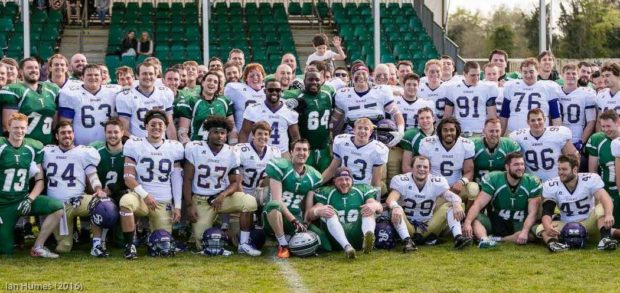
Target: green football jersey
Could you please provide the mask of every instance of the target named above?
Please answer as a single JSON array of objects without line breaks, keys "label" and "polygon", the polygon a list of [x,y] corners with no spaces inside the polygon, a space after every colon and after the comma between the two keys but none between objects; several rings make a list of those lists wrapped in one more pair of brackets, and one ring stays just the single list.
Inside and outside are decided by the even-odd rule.
[{"label": "green football jersey", "polygon": [[612,139],[608,137],[602,132],[597,132],[590,137],[586,145],[586,150],[588,155],[598,157],[599,172],[606,188],[609,192],[613,191],[617,191],[615,180],[615,158],[612,153],[611,148]]},{"label": "green football jersey", "polygon": [[32,163],[41,164],[43,157],[42,149],[43,145],[37,140],[26,138],[20,147],[13,147],[5,137],[0,137],[0,187],[2,192],[0,192],[0,206],[8,204],[12,204],[24,199],[30,190],[30,180],[29,171]]},{"label": "green football jersey", "polygon": [[121,193],[127,190],[123,177],[124,173],[124,159],[123,152],[114,153],[107,149],[106,142],[102,141],[95,141],[90,146],[96,149],[99,154],[101,159],[97,168],[97,174],[103,186],[111,186],[112,198],[120,199]]},{"label": "green football jersey", "polygon": [[57,111],[56,99],[60,89],[56,84],[48,82],[40,82],[37,90],[35,91],[23,83],[17,83],[5,86],[0,91],[0,106],[10,109],[14,109],[28,116],[28,127],[26,136],[41,141],[44,145],[52,143],[52,123]]},{"label": "green football jersey", "polygon": [[481,190],[491,196],[492,200],[489,209],[489,213],[492,213],[506,220],[510,220],[519,222],[523,222],[527,216],[528,210],[528,200],[540,196],[542,192],[542,185],[539,178],[529,174],[525,173],[514,191],[510,187],[507,181],[506,172],[494,171],[482,177]]},{"label": "green football jersey", "polygon": [[227,117],[234,114],[234,108],[231,100],[224,96],[219,96],[212,100],[206,100],[200,96],[196,97],[182,98],[178,105],[179,115],[180,116],[191,120],[191,127],[190,131],[192,140],[206,140],[207,131],[203,129],[202,124],[211,116],[220,116]]},{"label": "green football jersey", "polygon": [[294,170],[294,166],[292,162],[285,158],[278,158],[270,161],[267,165],[265,170],[268,177],[278,181],[282,183],[282,200],[292,214],[296,216],[301,216],[302,214],[303,200],[308,192],[317,188],[321,185],[322,177],[318,171],[309,165],[305,165],[305,172],[301,175]]},{"label": "green football jersey", "polygon": [[426,134],[418,128],[411,128],[406,130],[402,139],[399,144],[402,149],[411,152],[415,155],[419,155],[418,151],[421,140],[425,138]]},{"label": "green football jersey", "polygon": [[506,137],[501,137],[499,142],[495,149],[491,152],[486,145],[483,137],[473,137],[469,139],[474,142],[475,148],[474,163],[475,171],[474,176],[476,181],[479,182],[482,177],[492,171],[505,171],[504,163],[506,155],[513,152],[520,152],[521,149],[519,144],[510,138]]},{"label": "green football jersey", "polygon": [[311,150],[322,149],[328,149],[330,140],[329,123],[329,119],[331,114],[332,104],[332,96],[327,92],[322,90],[316,95],[311,95],[306,93],[302,93],[292,98],[299,98],[305,102],[305,109],[300,114],[298,124],[301,137],[307,138],[309,140]]},{"label": "green football jersey", "polygon": [[365,204],[368,199],[375,199],[376,193],[372,186],[365,184],[357,184],[352,186],[351,190],[347,194],[343,194],[334,186],[325,186],[320,188],[315,191],[314,199],[314,203],[320,203],[324,205],[331,205],[337,212],[339,220],[345,230],[347,225],[354,225],[361,224],[361,206]]},{"label": "green football jersey", "polygon": [[[282,99],[288,99],[297,97],[303,93],[300,89],[291,89],[289,90],[285,90],[282,94]],[[335,88],[330,85],[324,84],[320,87],[321,92],[325,92],[327,94],[331,97],[333,97],[334,96],[336,92]]]},{"label": "green football jersey", "polygon": [[182,95],[196,97],[200,96],[202,89],[200,85],[196,85],[195,87],[191,89],[187,88],[182,89],[179,91]]}]

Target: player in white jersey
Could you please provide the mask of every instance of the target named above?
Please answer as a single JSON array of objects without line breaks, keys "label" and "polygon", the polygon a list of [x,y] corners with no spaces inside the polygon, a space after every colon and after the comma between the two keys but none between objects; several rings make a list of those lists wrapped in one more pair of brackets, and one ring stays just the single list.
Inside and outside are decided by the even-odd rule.
[{"label": "player in white jersey", "polygon": [[252,214],[257,208],[257,203],[254,197],[242,192],[239,171],[240,161],[233,147],[225,144],[228,133],[234,129],[232,123],[224,117],[218,116],[210,116],[203,126],[208,132],[207,141],[195,141],[188,143],[185,152],[186,159],[184,169],[184,200],[188,210],[188,219],[192,222],[193,232],[196,238],[196,245],[199,250],[203,250],[207,247],[201,247],[203,232],[212,227],[218,214],[227,213],[240,213],[240,224],[241,236],[238,251],[253,256],[258,256],[262,253],[249,242],[249,236],[253,221]]},{"label": "player in white jersey", "polygon": [[528,120],[529,128],[524,128],[510,133],[509,137],[516,141],[520,145],[527,169],[527,172],[535,175],[544,181],[556,176],[556,162],[561,154],[576,154],[577,150],[572,143],[572,135],[570,129],[563,126],[545,126],[545,118],[544,114],[540,108],[536,108],[529,111],[527,118]]},{"label": "player in white jersey", "polygon": [[432,108],[435,115],[435,120],[439,122],[443,117],[446,104],[445,100],[446,94],[446,86],[442,86],[442,82],[440,78],[442,67],[440,60],[433,59],[426,62],[424,72],[426,78],[422,78],[420,81],[420,85],[418,91],[418,97],[430,101],[435,105]]},{"label": "player in white jersey", "polygon": [[[551,252],[557,252],[569,249],[569,245],[559,242],[560,232],[567,223],[580,223],[586,230],[589,238],[600,233],[599,250],[615,250],[618,241],[611,239],[611,228],[614,224],[613,209],[613,203],[609,195],[604,188],[604,184],[600,176],[594,173],[578,173],[579,163],[579,158],[575,156],[562,156],[558,160],[558,176],[546,181],[543,186],[543,209],[542,224],[537,227],[536,231],[537,237],[542,237]],[[552,221],[557,206],[561,212],[559,221]]]},{"label": "player in white jersey", "polygon": [[564,85],[558,89],[559,102],[562,119],[562,125],[570,129],[572,133],[572,142],[578,151],[580,151],[594,131],[596,123],[596,115],[595,92],[591,89],[587,87],[578,87],[578,68],[576,64],[565,64],[562,69],[562,76],[564,81]]},{"label": "player in white jersey", "polygon": [[[64,203],[65,207],[65,216],[54,233],[58,242],[56,251],[63,253],[70,252],[73,245],[73,220],[77,217],[89,217],[89,204],[94,197],[106,197],[106,193],[102,190],[102,185],[98,177],[96,167],[99,163],[100,159],[99,153],[93,148],[89,146],[75,146],[74,141],[74,132],[70,121],[60,121],[56,130],[56,138],[59,144],[46,146],[43,150],[43,167],[47,181],[47,195]],[[108,257],[107,253],[101,244],[101,229],[93,224],[92,229],[94,237],[91,255],[101,257]],[[93,195],[86,194],[87,179],[95,191]]]},{"label": "player in white jersey", "polygon": [[335,137],[333,144],[333,157],[329,166],[322,174],[323,182],[328,182],[334,175],[338,167],[343,166],[348,167],[352,172],[353,184],[369,184],[379,189],[382,187],[381,178],[383,166],[387,163],[389,149],[382,143],[377,140],[370,140],[374,126],[368,118],[357,119],[354,125],[354,134],[342,134]]},{"label": "player in white jersey", "polygon": [[244,110],[251,104],[259,103],[265,100],[266,95],[263,89],[263,81],[265,77],[265,72],[261,64],[251,63],[246,66],[243,73],[243,79],[246,83],[236,82],[231,82],[227,83],[224,89],[224,95],[232,100],[234,107],[234,117],[236,130],[239,131],[242,127]]},{"label": "player in white jersey", "polygon": [[119,203],[122,229],[125,236],[125,258],[129,260],[137,258],[137,254],[133,242],[135,227],[134,215],[138,217],[148,216],[150,224],[151,231],[163,229],[171,233],[173,222],[177,222],[180,218],[183,183],[181,162],[185,159],[183,145],[177,141],[164,139],[168,121],[168,115],[163,110],[151,110],[146,113],[144,120],[147,131],[147,138],[131,137],[124,145],[123,154],[125,158],[124,178],[126,186],[132,191],[122,196]]},{"label": "player in white jersey", "polygon": [[277,147],[268,145],[271,134],[271,126],[266,121],[259,121],[252,126],[252,141],[247,143],[241,143],[235,146],[236,151],[240,159],[240,168],[242,179],[242,185],[244,193],[254,195],[260,204],[264,199],[262,196],[262,187],[267,186],[267,182],[262,183],[265,176],[265,169],[268,163],[272,158],[281,158],[281,152]]},{"label": "player in white jersey", "polygon": [[418,110],[425,107],[428,107],[432,109],[435,107],[433,103],[418,96],[419,82],[419,76],[414,73],[409,73],[402,77],[403,91],[403,96],[395,96],[394,99],[396,104],[403,116],[405,123],[405,129],[410,129],[418,126],[417,117]]},{"label": "player in white jersey", "polygon": [[464,76],[457,75],[455,70],[454,61],[449,55],[441,55],[440,60],[442,65],[441,70],[441,77],[442,83],[448,85],[461,82]]},{"label": "player in white jersey", "polygon": [[105,139],[103,124],[111,117],[115,116],[116,92],[113,88],[107,85],[102,85],[101,80],[101,70],[99,66],[92,64],[88,64],[84,67],[83,74],[84,83],[83,85],[66,88],[61,90],[59,96],[59,112],[60,120],[67,120],[72,122],[75,133],[75,143],[78,145],[88,145],[92,142]]},{"label": "player in white jersey", "polygon": [[243,115],[243,125],[239,134],[239,143],[245,143],[249,141],[249,137],[253,124],[259,121],[267,121],[271,126],[272,130],[270,144],[279,148],[282,153],[288,154],[289,142],[297,140],[300,137],[298,125],[298,113],[288,108],[281,100],[282,89],[279,81],[273,79],[266,81],[265,90],[266,98],[264,102],[260,102],[253,105],[248,106]]},{"label": "player in white jersey", "polygon": [[484,83],[480,83],[480,67],[477,62],[469,61],[465,63],[464,71],[465,78],[460,82],[450,84],[446,90],[446,106],[444,114],[444,118],[453,116],[460,122],[462,129],[461,135],[466,138],[481,135],[484,124],[487,118],[496,118],[497,115],[495,102],[498,94],[497,87]]},{"label": "player in white jersey", "polygon": [[[451,192],[447,180],[441,176],[430,175],[430,160],[423,156],[416,156],[413,161],[413,171],[393,177],[390,184],[391,191],[386,200],[386,205],[391,209],[391,220],[401,239],[404,243],[403,251],[408,252],[417,250],[414,242],[434,244],[437,237],[444,229],[447,224],[455,240],[455,248],[459,249],[471,245],[472,239],[462,235],[460,220],[464,219],[465,214],[461,205],[462,201],[459,196]],[[439,197],[447,201],[437,206]]]},{"label": "player in white jersey", "polygon": [[501,111],[501,109],[504,97],[503,92],[504,88],[503,87],[503,82],[499,82],[499,70],[498,66],[490,62],[483,65],[484,80],[480,82],[485,83],[495,86],[498,90],[498,95],[496,99],[496,104],[498,116]]},{"label": "player in white jersey", "polygon": [[539,62],[534,58],[528,58],[522,62],[520,68],[524,80],[515,80],[506,82],[504,86],[504,100],[502,103],[502,109],[500,113],[500,117],[502,124],[502,129],[509,133],[515,130],[527,127],[527,115],[529,111],[535,108],[541,108],[551,122],[551,125],[561,125],[561,119],[559,110],[557,90],[559,85],[552,81],[537,81]]},{"label": "player in white jersey", "polygon": [[438,176],[442,176],[446,178],[450,187],[451,191],[459,195],[464,199],[473,199],[478,193],[478,185],[473,181],[474,177],[474,169],[473,158],[475,154],[475,146],[470,140],[460,136],[461,132],[460,124],[453,116],[442,120],[437,127],[437,134],[423,139],[420,143],[418,153],[426,157],[430,158],[431,168],[431,174]]},{"label": "player in white jersey", "polygon": [[[393,141],[389,143],[390,147],[396,145],[404,135],[405,123],[402,114],[394,102],[394,100],[391,89],[386,86],[371,86],[368,79],[369,69],[360,63],[352,67],[353,87],[344,88],[338,91],[335,96],[335,108],[332,115],[333,125],[339,125],[333,129],[334,133],[340,133],[340,126],[343,122],[348,123],[350,127],[357,120],[361,118],[369,118],[371,121],[376,122],[389,116],[396,123],[398,130],[393,133],[394,137]],[[342,114],[342,117],[334,118]]]},{"label": "player in white jersey", "polygon": [[48,81],[56,84],[61,90],[67,88],[78,86],[82,85],[82,81],[78,79],[70,79],[68,70],[69,62],[66,57],[60,54],[53,54],[48,60]]},{"label": "player in white jersey", "polygon": [[121,91],[116,98],[116,109],[121,120],[130,135],[143,138],[147,136],[147,133],[144,121],[147,112],[156,109],[165,110],[167,119],[167,125],[168,128],[166,132],[168,139],[177,139],[176,130],[174,126],[172,112],[172,106],[174,98],[172,91],[164,86],[159,87],[154,85],[156,66],[150,63],[143,63],[138,66],[138,70],[139,86]]},{"label": "player in white jersey", "polygon": [[609,63],[602,66],[600,71],[602,76],[604,85],[606,89],[600,91],[596,98],[596,103],[600,114],[601,113],[609,109],[614,109],[620,115],[620,64],[616,63]]}]

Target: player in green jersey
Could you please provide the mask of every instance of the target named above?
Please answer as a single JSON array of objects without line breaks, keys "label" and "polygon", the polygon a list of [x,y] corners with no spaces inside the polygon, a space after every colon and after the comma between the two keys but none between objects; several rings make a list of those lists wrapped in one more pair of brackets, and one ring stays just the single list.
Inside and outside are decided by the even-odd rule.
[{"label": "player in green jersey", "polygon": [[418,110],[417,117],[418,127],[409,129],[405,133],[403,138],[399,143],[403,151],[402,163],[401,164],[402,173],[412,172],[412,165],[413,157],[419,154],[418,151],[420,142],[424,138],[435,134],[434,119],[433,110],[428,107],[424,107]]},{"label": "player in green jersey", "polygon": [[374,233],[376,224],[375,217],[383,211],[381,203],[375,200],[376,192],[374,188],[367,184],[361,184],[353,185],[352,171],[346,167],[340,167],[336,170],[335,181],[335,186],[328,186],[320,188],[308,195],[308,204],[311,200],[314,205],[306,214],[307,219],[311,221],[320,219],[324,230],[329,232],[331,242],[342,247],[347,257],[351,259],[356,257],[356,249],[362,248],[365,253],[370,253],[374,246],[375,237]]},{"label": "player in green jersey", "polygon": [[[43,147],[41,143],[33,139],[25,138],[28,122],[28,117],[20,113],[13,113],[8,118],[9,138],[0,137],[0,234],[0,254],[13,254],[13,230],[19,217],[33,215],[47,215],[41,226],[39,234],[31,251],[31,256],[49,258],[58,258],[57,254],[53,253],[43,246],[46,240],[56,228],[64,213],[64,203],[46,196],[39,196],[44,188],[44,178],[41,164],[43,156],[41,151]],[[34,177],[35,184],[31,190],[29,178]]]},{"label": "player in green jersey", "polygon": [[322,172],[328,167],[331,161],[330,147],[329,145],[330,141],[329,118],[331,114],[332,104],[332,96],[327,92],[320,89],[320,74],[317,72],[307,72],[304,78],[304,86],[305,90],[298,95],[287,100],[285,104],[299,113],[299,119],[298,123],[301,137],[307,138],[310,143],[310,154],[306,163]]},{"label": "player in green jersey", "polygon": [[[234,109],[232,103],[227,97],[219,95],[220,89],[220,76],[215,72],[210,71],[204,75],[200,82],[203,90],[197,97],[188,97],[184,96],[179,102],[178,109],[180,111],[179,130],[179,135],[180,141],[184,144],[191,140],[206,140],[207,131],[202,126],[209,116],[220,116],[225,117],[234,124]],[[232,131],[229,135],[229,140],[237,138],[236,132]]]},{"label": "player in green jersey", "polygon": [[[482,177],[481,190],[474,203],[470,208],[463,225],[463,234],[470,237],[474,235],[479,241],[479,248],[495,247],[497,241],[508,241],[520,244],[525,244],[530,240],[534,239],[534,235],[530,235],[530,230],[535,223],[541,201],[542,186],[540,181],[537,177],[525,173],[525,164],[524,159],[520,153],[509,153],[505,159],[505,172],[495,171]],[[485,215],[479,212],[490,204]],[[489,237],[486,233],[492,233],[493,237]]]},{"label": "player in green jersey", "polygon": [[288,258],[290,254],[285,234],[292,235],[296,231],[305,231],[306,227],[302,224],[303,220],[303,207],[305,195],[312,190],[320,186],[322,180],[321,173],[305,163],[308,157],[310,144],[306,139],[299,139],[291,144],[291,160],[284,158],[280,158],[274,159],[268,163],[265,171],[269,178],[270,194],[270,198],[265,205],[263,215],[263,222],[268,235],[272,232],[276,236],[278,243],[278,248],[277,257],[282,258]]},{"label": "player in green jersey", "polygon": [[26,137],[38,140],[45,145],[52,143],[52,127],[56,116],[57,108],[56,99],[59,93],[59,88],[56,84],[48,82],[39,82],[40,74],[40,65],[36,59],[31,57],[23,59],[20,63],[19,70],[24,82],[12,84],[4,87],[0,91],[0,105],[4,111],[3,125],[5,129],[8,129],[8,120],[11,114],[17,112],[22,113],[28,116],[28,125]]},{"label": "player in green jersey", "polygon": [[483,136],[469,138],[474,143],[475,147],[474,166],[475,170],[474,174],[474,178],[479,184],[482,177],[492,171],[504,171],[504,161],[507,154],[514,152],[520,152],[520,145],[510,138],[508,137],[501,137],[501,124],[499,119],[495,118],[489,118],[485,121],[485,125],[483,131]]}]

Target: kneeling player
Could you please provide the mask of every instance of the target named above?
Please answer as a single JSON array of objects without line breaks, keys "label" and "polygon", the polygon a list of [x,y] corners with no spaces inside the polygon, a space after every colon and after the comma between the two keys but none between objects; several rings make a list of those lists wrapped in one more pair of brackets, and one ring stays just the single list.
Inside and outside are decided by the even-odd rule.
[{"label": "kneeling player", "polygon": [[147,132],[147,138],[133,137],[126,142],[123,151],[125,159],[124,178],[126,186],[133,191],[122,196],[119,204],[122,228],[125,235],[125,258],[129,260],[137,258],[136,248],[133,243],[135,227],[134,214],[139,217],[149,216],[151,231],[162,229],[172,233],[172,222],[177,222],[180,218],[183,180],[182,175],[181,162],[184,158],[183,145],[177,141],[164,139],[168,121],[166,113],[161,110],[150,110],[145,114],[144,122]]},{"label": "kneeling player", "polygon": [[[604,189],[604,184],[600,176],[594,173],[578,173],[579,161],[576,156],[569,156],[561,155],[558,160],[558,176],[545,182],[543,186],[543,211],[542,224],[536,229],[536,235],[543,238],[551,252],[566,251],[570,246],[558,241],[559,234],[565,224],[571,222],[578,222],[585,227],[589,235],[596,234],[595,231],[600,231],[600,240],[598,244],[598,250],[615,250],[618,241],[611,239],[611,228],[614,224],[613,209],[613,204],[609,195]],[[560,221],[551,221],[557,205],[560,209]],[[595,199],[599,204],[595,205]]]},{"label": "kneeling player", "polygon": [[374,199],[376,194],[372,186],[365,184],[354,185],[351,171],[346,167],[339,167],[334,176],[335,186],[328,186],[320,188],[314,192],[309,192],[307,202],[313,201],[314,205],[306,214],[307,218],[312,221],[320,218],[330,235],[330,240],[335,240],[344,250],[347,257],[351,259],[356,258],[356,249],[362,247],[364,253],[370,253],[374,246],[375,216],[383,211],[382,205]]},{"label": "kneeling player", "polygon": [[[430,162],[428,158],[423,156],[418,156],[413,159],[413,171],[393,177],[390,184],[391,191],[386,201],[391,210],[392,222],[405,245],[402,251],[407,252],[417,250],[412,237],[420,242],[425,241],[430,244],[436,243],[437,237],[448,224],[454,238],[454,247],[459,249],[471,245],[472,239],[462,235],[460,222],[465,216],[459,196],[451,192],[447,180],[441,176],[430,175]],[[448,202],[438,203],[439,196]]]},{"label": "kneeling player", "polygon": [[[480,240],[479,248],[495,247],[497,241],[510,241],[519,244],[525,244],[534,237],[528,235],[537,217],[542,186],[538,178],[525,172],[525,161],[520,153],[512,152],[505,157],[505,172],[494,171],[484,176],[481,183],[481,190],[474,203],[470,208],[463,225],[463,233],[469,237],[473,235]],[[490,207],[487,210],[487,216],[479,212],[490,203]],[[487,237],[489,232],[496,237]]]},{"label": "kneeling player", "polygon": [[201,249],[202,236],[205,230],[212,227],[218,214],[240,213],[240,244],[238,248],[239,253],[244,253],[253,256],[258,256],[262,253],[254,247],[249,241],[252,224],[252,214],[257,208],[257,203],[254,197],[242,192],[239,170],[239,158],[232,147],[226,144],[227,135],[233,130],[233,124],[223,116],[210,116],[205,122],[203,128],[208,131],[207,141],[195,141],[188,143],[185,152],[186,161],[184,168],[184,195],[185,203],[188,209],[188,217],[192,223],[194,236],[201,239],[196,240],[198,249]]}]

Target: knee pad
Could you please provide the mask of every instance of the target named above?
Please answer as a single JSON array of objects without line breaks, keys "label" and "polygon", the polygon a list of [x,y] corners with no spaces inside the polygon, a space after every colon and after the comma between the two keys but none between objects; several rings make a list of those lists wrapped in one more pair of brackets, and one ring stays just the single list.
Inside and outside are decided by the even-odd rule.
[{"label": "knee pad", "polygon": [[269,214],[272,210],[276,210],[280,212],[282,212],[282,207],[279,201],[273,200],[271,200],[265,204],[264,211],[265,213]]}]

